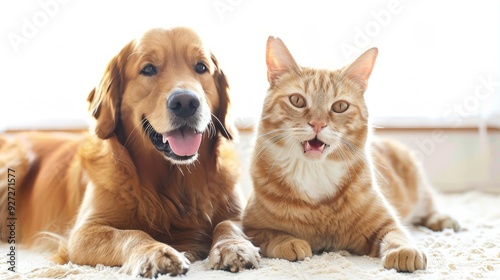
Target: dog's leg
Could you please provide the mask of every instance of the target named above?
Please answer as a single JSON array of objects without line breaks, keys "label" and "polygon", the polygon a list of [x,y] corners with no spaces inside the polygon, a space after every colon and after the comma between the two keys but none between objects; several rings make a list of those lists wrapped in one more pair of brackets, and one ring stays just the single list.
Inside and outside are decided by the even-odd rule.
[{"label": "dog's leg", "polygon": [[212,269],[221,270],[225,270],[233,272],[237,272],[241,270],[253,268],[258,268],[260,260],[259,248],[255,247],[248,239],[241,229],[240,222],[227,220],[218,224],[215,229],[213,235],[213,241],[209,257],[209,267]]},{"label": "dog's leg", "polygon": [[155,240],[145,232],[138,230],[120,230],[109,226],[97,225],[82,225],[74,230],[70,237],[68,247],[68,255],[69,261],[79,264],[93,265],[102,264],[110,266],[122,266],[121,271],[135,276],[139,275],[147,278],[155,277],[159,274],[168,274],[172,276],[184,274],[188,271],[189,265],[189,261],[184,255],[168,245],[159,242]]}]

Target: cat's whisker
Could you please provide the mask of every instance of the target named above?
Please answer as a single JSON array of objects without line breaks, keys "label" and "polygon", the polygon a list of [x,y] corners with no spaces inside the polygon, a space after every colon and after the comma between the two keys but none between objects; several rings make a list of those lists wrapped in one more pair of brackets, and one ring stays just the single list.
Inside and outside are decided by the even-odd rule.
[{"label": "cat's whisker", "polygon": [[[252,158],[252,162],[256,161],[254,160],[259,160],[262,155],[267,151],[275,144],[283,139],[290,139],[290,137],[289,133],[283,133],[281,132],[288,132],[291,130],[287,128],[281,128],[283,129],[278,129],[272,130],[257,137],[257,139],[261,140],[257,142],[263,141],[263,142],[262,146],[258,152],[254,153],[254,157]],[[292,128],[292,130],[303,130],[300,128]],[[281,134],[276,135],[271,137],[268,137],[273,134],[278,134],[276,133],[281,133]],[[263,140],[259,138],[267,138]]]},{"label": "cat's whisker", "polygon": [[[361,170],[363,170],[363,166],[361,166],[360,161],[362,161],[365,165],[366,166],[368,165],[365,158],[364,157],[359,155],[350,145],[346,144],[347,143],[345,139],[341,138],[340,137],[341,142],[342,142],[346,145],[340,146],[340,150],[343,150],[342,146],[347,148],[346,151],[350,153],[351,157],[352,158],[353,158],[355,162]],[[352,161],[350,161],[349,162],[347,158],[345,161],[346,162],[348,161],[352,169],[354,170],[356,176],[360,176],[359,175],[353,165]],[[366,185],[365,183],[365,187],[370,187]]]},{"label": "cat's whisker", "polygon": [[[350,150],[356,153],[357,157],[358,158],[362,160],[367,166],[370,166],[370,164],[367,159],[365,154],[363,150],[363,153],[359,148],[354,145],[348,140],[344,138],[342,138],[343,144],[344,142],[348,148],[349,146],[349,150]],[[376,168],[373,168],[374,172],[377,174],[388,184],[388,182],[384,175]],[[372,158],[372,163],[376,164],[385,169],[387,169],[386,168],[378,163],[373,159]]]},{"label": "cat's whisker", "polygon": [[262,134],[257,137],[257,139],[266,137],[273,134],[282,132],[286,132],[289,130],[285,129],[274,129],[276,130],[272,130]]},{"label": "cat's whisker", "polygon": [[288,145],[289,142],[291,142],[290,138],[285,141],[285,147],[287,147],[286,149],[282,149],[280,153],[277,156],[275,160],[271,166],[271,167],[268,174],[268,180],[271,174],[272,170],[277,162],[278,162],[281,156],[285,150],[288,151],[288,155],[293,148],[293,146],[292,145]]},{"label": "cat's whisker", "polygon": [[262,138],[275,133],[285,132],[288,134],[290,134],[290,132],[295,132],[306,131],[302,128],[278,128],[280,129],[275,129],[268,131],[267,132],[262,134],[257,137],[257,139]]},{"label": "cat's whisker", "polygon": [[360,168],[362,168],[359,162],[360,161],[362,161],[365,165],[369,166],[369,164],[364,153],[365,152],[360,151],[360,149],[354,145],[348,140],[342,137],[340,139],[342,143],[344,143],[346,148],[348,148],[347,151],[349,151],[352,155],[356,161],[356,162]]},{"label": "cat's whisker", "polygon": [[[346,134],[338,131],[334,131],[337,132],[339,134],[343,135],[341,136],[337,136],[343,140],[341,141],[348,141],[344,143],[347,143],[351,148],[355,148],[358,150],[361,148],[356,147],[351,141],[346,138],[350,136]],[[384,169],[388,169],[387,168],[374,160],[372,162]],[[351,139],[358,143],[364,145],[364,143],[355,138],[353,138]],[[364,153],[358,152],[358,156],[362,156],[364,159],[366,159],[366,154],[365,156]],[[365,160],[365,162],[366,164],[366,160]]]},{"label": "cat's whisker", "polygon": [[352,177],[350,173],[350,169],[352,169],[352,164],[349,163],[349,164],[351,168],[348,167],[347,164],[347,155],[345,155],[345,154],[342,148],[340,149],[335,150],[335,153],[340,156],[340,157],[342,161],[343,162],[348,174],[348,179],[351,184],[352,182]]},{"label": "cat's whisker", "polygon": [[260,149],[257,153],[254,153],[254,155],[251,160],[251,162],[258,162],[263,154],[273,147],[272,146],[283,139],[287,138],[286,137],[285,135],[277,135],[279,136],[275,136],[269,139],[264,140],[264,143],[263,143],[261,148]]},{"label": "cat's whisker", "polygon": [[[359,154],[364,160],[367,165],[368,163],[368,161],[365,154],[360,152],[358,147],[357,147],[347,140],[346,140],[348,144],[351,148],[356,150],[357,154]],[[372,163],[379,166],[380,168],[387,169],[386,167],[377,162],[376,161],[376,160],[372,158]],[[381,174],[377,168],[374,168],[375,172],[379,174],[382,178],[383,177],[386,182],[388,182],[387,181],[383,175]]]},{"label": "cat's whisker", "polygon": [[255,123],[258,123],[259,121],[261,122],[268,119],[272,117],[273,116],[269,115],[267,116],[262,116],[258,119],[257,119]]}]

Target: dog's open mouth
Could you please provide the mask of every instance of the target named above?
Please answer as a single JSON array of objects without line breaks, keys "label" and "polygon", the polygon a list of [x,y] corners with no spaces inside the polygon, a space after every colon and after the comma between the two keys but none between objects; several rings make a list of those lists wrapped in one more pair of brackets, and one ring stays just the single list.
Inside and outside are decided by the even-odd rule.
[{"label": "dog's open mouth", "polygon": [[305,154],[322,154],[325,148],[329,146],[323,142],[316,137],[315,138],[307,141],[302,142],[303,148]]},{"label": "dog's open mouth", "polygon": [[157,150],[162,152],[167,157],[179,162],[188,161],[196,157],[202,140],[202,134],[195,129],[186,125],[180,127],[174,130],[163,133],[159,133],[154,129],[146,118],[143,119],[143,127],[146,133]]}]

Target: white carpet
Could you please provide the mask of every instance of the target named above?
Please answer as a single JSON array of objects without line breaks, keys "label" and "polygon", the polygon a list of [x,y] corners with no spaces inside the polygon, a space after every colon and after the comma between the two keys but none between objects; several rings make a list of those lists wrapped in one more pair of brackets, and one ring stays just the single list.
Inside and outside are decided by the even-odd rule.
[{"label": "white carpet", "polygon": [[[411,232],[418,245],[426,251],[428,259],[428,269],[411,274],[405,273],[398,273],[393,270],[386,270],[382,268],[380,259],[363,256],[353,256],[345,252],[324,253],[301,262],[292,263],[284,260],[264,259],[259,269],[246,271],[235,274],[223,271],[212,271],[208,269],[206,260],[191,264],[189,272],[181,278],[186,280],[197,279],[215,279],[219,280],[232,279],[368,279],[471,279],[479,278],[488,279],[500,279],[500,194],[488,194],[477,192],[469,192],[461,194],[440,195],[443,206],[462,224],[462,231],[458,233],[448,230],[436,233],[424,228],[412,228]],[[133,277],[117,273],[118,268],[100,266],[96,267],[80,266],[72,264],[60,265],[54,265],[47,260],[47,255],[27,250],[17,250],[17,273],[9,272],[6,256],[7,252],[7,244],[0,244],[0,279],[51,278],[84,279],[132,279]],[[170,276],[162,275],[157,279],[171,279]]]}]

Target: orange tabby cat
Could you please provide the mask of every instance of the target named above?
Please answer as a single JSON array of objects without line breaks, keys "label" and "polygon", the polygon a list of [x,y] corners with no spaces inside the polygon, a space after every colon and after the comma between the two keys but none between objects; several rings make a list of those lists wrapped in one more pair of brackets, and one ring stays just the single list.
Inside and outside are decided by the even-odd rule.
[{"label": "orange tabby cat", "polygon": [[384,268],[412,272],[418,269],[425,269],[427,264],[426,255],[416,247],[399,217],[405,222],[423,225],[434,230],[448,228],[459,229],[458,223],[448,216],[438,212],[433,197],[432,190],[408,150],[394,142],[386,140],[369,140],[368,112],[363,96],[378,52],[376,48],[368,50],[349,66],[335,71],[314,69],[298,66],[283,42],[279,38],[269,37],[266,58],[270,87],[265,100],[254,153],[251,172],[254,185],[254,192],[245,210],[243,224],[245,232],[266,257],[283,258],[291,261],[300,260],[322,251],[347,250],[355,254],[381,257]]}]

